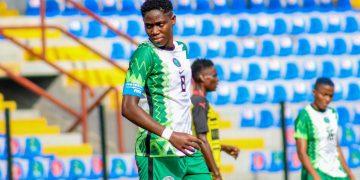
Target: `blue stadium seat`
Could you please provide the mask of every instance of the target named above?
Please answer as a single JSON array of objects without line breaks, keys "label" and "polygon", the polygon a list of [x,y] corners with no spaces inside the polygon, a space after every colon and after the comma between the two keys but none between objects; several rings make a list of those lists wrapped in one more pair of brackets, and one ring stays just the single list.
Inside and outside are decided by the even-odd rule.
[{"label": "blue stadium seat", "polygon": [[98,0],[84,0],[83,3],[84,6],[88,9],[94,13],[98,13],[99,11],[99,4]]},{"label": "blue stadium seat", "polygon": [[218,88],[217,89],[216,93],[217,93],[216,99],[214,104],[217,105],[225,105],[229,103],[230,101],[231,96],[230,93],[230,88],[229,86],[224,84],[220,84]]},{"label": "blue stadium seat", "polygon": [[95,38],[101,36],[103,32],[102,25],[98,22],[94,20],[92,20],[88,22],[88,26],[86,34],[87,39],[88,38]]},{"label": "blue stadium seat", "polygon": [[284,164],[283,157],[283,153],[280,151],[272,151],[271,154],[271,161],[267,169],[270,172],[275,173],[273,172],[278,172],[282,170],[283,170]]},{"label": "blue stadium seat", "polygon": [[345,78],[353,76],[353,66],[351,61],[347,59],[345,59],[341,61],[340,64],[340,70],[339,77],[341,78]]},{"label": "blue stadium seat", "polygon": [[111,57],[113,59],[117,60],[121,59],[125,59],[129,58],[129,56],[127,52],[128,51],[126,47],[125,47],[126,45],[124,43],[116,42],[112,44]]},{"label": "blue stadium seat", "polygon": [[254,39],[244,39],[242,42],[242,57],[250,57],[255,55],[257,50],[256,45],[256,43]]},{"label": "blue stadium seat", "polygon": [[352,122],[352,123],[356,125],[360,125],[360,107],[358,106],[356,107],[355,108],[355,113],[354,118]]},{"label": "blue stadium seat", "polygon": [[266,157],[264,153],[262,152],[252,152],[251,155],[251,165],[250,169],[252,173],[255,173],[260,172],[266,170],[267,166]]},{"label": "blue stadium seat", "polygon": [[183,25],[181,22],[180,24],[178,20],[177,22],[173,27],[173,34],[176,36],[181,36],[182,34],[183,29]]},{"label": "blue stadium seat", "polygon": [[250,91],[248,87],[244,86],[239,86],[238,88],[237,86],[237,91],[236,98],[234,103],[237,104],[243,104],[249,102],[250,102]]},{"label": "blue stadium seat", "polygon": [[315,10],[316,8],[316,4],[315,0],[303,0],[303,3],[302,10],[306,12]]},{"label": "blue stadium seat", "polygon": [[358,144],[357,145],[353,145],[350,147],[349,148],[348,165],[351,168],[356,168],[360,167],[360,148]]},{"label": "blue stadium seat", "polygon": [[230,73],[229,80],[230,82],[234,82],[239,80],[242,79],[243,75],[243,72],[241,64],[237,62],[235,62],[231,64],[230,69]]},{"label": "blue stadium seat", "polygon": [[102,0],[102,5],[101,14],[104,15],[113,15],[118,13],[117,5],[116,4],[116,0]]},{"label": "blue stadium seat", "polygon": [[278,61],[269,61],[267,64],[267,74],[266,79],[269,80],[279,79],[281,76],[281,71],[280,62]]},{"label": "blue stadium seat", "polygon": [[317,55],[324,55],[329,53],[329,41],[328,43],[327,39],[323,38],[318,38],[316,39],[315,40],[315,50],[314,54]]},{"label": "blue stadium seat", "polygon": [[246,109],[243,109],[241,116],[240,127],[255,127],[255,114],[253,110],[248,108],[244,108]]},{"label": "blue stadium seat", "polygon": [[213,20],[209,18],[208,20],[207,18],[205,19],[206,18],[202,19],[202,23],[200,35],[203,36],[207,36],[215,34],[215,25]]},{"label": "blue stadium seat", "polygon": [[[119,21],[115,19],[113,19],[109,21],[109,23],[110,25],[118,30],[126,29],[123,27],[121,27],[121,25]],[[110,38],[116,37],[117,36],[113,31],[108,28],[106,28],[106,30],[105,37]]]},{"label": "blue stadium seat", "polygon": [[58,1],[54,0],[46,0],[46,16],[52,17],[53,16],[59,15],[60,13],[60,5]]},{"label": "blue stadium seat", "polygon": [[329,11],[334,8],[332,1],[326,0],[320,0],[318,6],[320,11],[326,12],[324,11]]},{"label": "blue stadium seat", "polygon": [[340,38],[335,38],[333,41],[332,54],[335,55],[339,55],[346,54],[347,52],[347,44],[345,40],[346,39]]},{"label": "blue stadium seat", "polygon": [[187,19],[184,19],[183,22],[183,29],[182,36],[192,36],[196,34],[197,33],[197,29],[196,20],[197,19],[191,18]]},{"label": "blue stadium seat", "polygon": [[222,18],[222,19],[218,21],[218,22],[220,26],[220,30],[218,34],[220,36],[225,36],[232,35],[233,33],[233,29],[234,25],[233,21],[229,18]]},{"label": "blue stadium seat", "polygon": [[269,1],[269,3],[267,7],[269,13],[272,13],[281,11],[283,9],[281,5],[281,0],[273,0]]},{"label": "blue stadium seat", "polygon": [[238,22],[238,27],[236,35],[239,36],[247,36],[251,34],[252,32],[251,27],[252,27],[250,23],[250,20],[246,19],[239,19]]},{"label": "blue stadium seat", "polygon": [[336,69],[334,63],[331,61],[326,61],[328,60],[322,62],[322,74],[321,72],[322,77],[329,77],[327,78],[335,77],[336,75]]},{"label": "blue stadium seat", "polygon": [[304,70],[303,79],[312,79],[316,77],[317,77],[317,67],[315,62],[310,60],[308,60],[304,62]]},{"label": "blue stadium seat", "polygon": [[319,33],[323,31],[323,23],[321,19],[317,17],[311,17],[310,20],[310,27],[308,33],[313,34]]},{"label": "blue stadium seat", "polygon": [[335,89],[333,97],[332,101],[333,100],[335,102],[343,99],[343,88],[341,84],[339,84],[335,83]]},{"label": "blue stadium seat", "polygon": [[238,56],[238,51],[239,49],[236,42],[234,41],[229,40],[225,42],[225,52],[224,57],[227,58],[232,58]]},{"label": "blue stadium seat", "polygon": [[341,29],[341,21],[339,16],[330,16],[328,17],[328,21],[327,25],[328,23],[327,31],[328,33],[332,33],[339,32]]},{"label": "blue stadium seat", "polygon": [[293,112],[292,109],[287,109],[285,112],[285,123],[286,127],[290,127],[288,126],[292,127],[294,126],[295,118],[297,117],[295,117]]},{"label": "blue stadium seat", "polygon": [[273,87],[273,90],[272,103],[286,102],[287,100],[287,94],[286,87],[282,85],[278,84]]},{"label": "blue stadium seat", "polygon": [[198,0],[194,1],[196,2],[196,8],[194,12],[194,13],[198,14],[202,14],[205,13],[210,12],[210,2],[211,4],[210,0]]},{"label": "blue stadium seat", "polygon": [[302,167],[301,161],[299,159],[297,153],[296,148],[289,148],[288,152],[289,150],[288,156],[290,161],[289,162],[289,168],[290,172],[299,172],[299,171]]},{"label": "blue stadium seat", "polygon": [[297,51],[297,55],[307,55],[311,53],[311,46],[309,40],[305,38],[299,38],[297,44],[298,42]]},{"label": "blue stadium seat", "polygon": [[118,15],[123,15],[127,16],[125,15],[135,14],[139,13],[139,11],[136,6],[137,2],[136,4],[137,1],[131,0],[122,0],[120,1],[121,5],[120,4],[121,9],[119,9],[118,13],[120,14]]},{"label": "blue stadium seat", "polygon": [[359,23],[356,18],[357,17],[351,16],[347,16],[345,22],[346,20],[344,32],[351,33],[355,32],[359,30]]},{"label": "blue stadium seat", "polygon": [[202,57],[203,55],[201,42],[195,41],[189,41],[188,44],[189,52],[188,50],[189,54],[189,58],[193,59],[194,58]]},{"label": "blue stadium seat", "polygon": [[359,58],[357,65],[358,69],[357,67],[358,72],[357,73],[357,77],[360,78],[360,60]]},{"label": "blue stadium seat", "polygon": [[351,5],[350,0],[338,0],[337,3],[337,10],[343,11],[346,10],[350,10],[352,8]]},{"label": "blue stadium seat", "polygon": [[252,101],[255,104],[261,104],[267,102],[268,98],[269,98],[268,87],[263,85],[258,85],[255,87],[254,96],[254,97]]},{"label": "blue stadium seat", "polygon": [[246,7],[247,7],[246,1],[242,0],[233,0],[229,2],[228,7],[230,11],[230,13],[234,14],[246,11]]},{"label": "blue stadium seat", "polygon": [[220,81],[224,81],[225,79],[225,68],[222,68],[224,67],[220,64],[215,64],[214,67],[215,68],[217,72],[217,76]]},{"label": "blue stadium seat", "polygon": [[269,57],[274,55],[275,53],[275,45],[273,41],[269,39],[267,40],[263,40],[262,42],[260,56],[265,57]]},{"label": "blue stadium seat", "polygon": [[29,0],[27,1],[26,2],[26,7],[25,14],[27,15],[31,15],[31,16],[35,15],[39,15],[40,13],[40,0]]},{"label": "blue stadium seat", "polygon": [[351,115],[348,109],[346,108],[348,107],[343,106],[339,106],[335,109],[337,110],[339,116],[338,125],[343,126],[344,126],[348,123],[349,123],[351,118],[350,117]]},{"label": "blue stadium seat", "polygon": [[360,38],[358,35],[356,38],[355,36],[352,40],[352,45],[350,54],[355,55],[356,55],[360,54]]},{"label": "blue stadium seat", "polygon": [[210,41],[206,43],[207,47],[206,58],[211,58],[209,59],[217,57],[220,55],[221,45],[219,41]]},{"label": "blue stadium seat", "polygon": [[274,125],[275,120],[274,117],[273,112],[269,110],[261,110],[260,113],[260,121],[257,127],[262,128],[268,128]]},{"label": "blue stadium seat", "polygon": [[66,16],[72,16],[80,14],[80,11],[71,4],[69,3],[65,3],[64,6],[64,10],[61,11],[61,15]]},{"label": "blue stadium seat", "polygon": [[270,33],[270,19],[269,19],[262,17],[263,18],[258,18],[256,21],[256,28],[255,35],[258,36]]},{"label": "blue stadium seat", "polygon": [[265,10],[265,4],[264,0],[249,0],[248,2],[249,12],[254,13],[256,13],[261,12]]},{"label": "blue stadium seat", "polygon": [[300,83],[293,85],[293,97],[292,102],[303,102],[307,100],[308,96],[308,90],[305,84],[301,83]]},{"label": "blue stadium seat", "polygon": [[84,30],[82,23],[79,21],[71,21],[69,24],[68,31],[72,34],[78,37],[79,37],[83,36]]},{"label": "blue stadium seat", "polygon": [[354,129],[348,124],[349,125],[344,125],[341,129],[341,135],[340,142],[340,146],[351,146],[351,145],[356,143],[356,135]]},{"label": "blue stadium seat", "polygon": [[287,33],[287,25],[286,21],[282,18],[276,18],[274,22],[274,26],[272,34],[277,35],[281,35]]},{"label": "blue stadium seat", "polygon": [[261,64],[255,63],[249,63],[248,66],[248,70],[247,79],[248,81],[252,81],[257,80],[262,78],[262,69],[260,65]]},{"label": "blue stadium seat", "polygon": [[127,26],[126,33],[130,36],[134,37],[135,36],[139,36],[143,35],[143,31],[142,33],[143,28],[143,24],[140,20],[136,19],[129,19],[127,22]]},{"label": "blue stadium seat", "polygon": [[216,0],[212,1],[213,3],[213,8],[212,13],[215,14],[219,14],[228,12],[227,1],[225,0]]},{"label": "blue stadium seat", "polygon": [[278,55],[281,56],[287,56],[292,54],[293,52],[293,44],[290,38],[288,37],[284,37],[279,40],[279,45],[280,47]]},{"label": "blue stadium seat", "polygon": [[348,92],[346,100],[352,101],[356,101],[360,99],[360,88],[358,83],[356,82],[352,82],[354,83],[349,83],[348,86]]},{"label": "blue stadium seat", "polygon": [[285,12],[287,13],[291,13],[295,12],[299,10],[299,1],[297,0],[286,0]]},{"label": "blue stadium seat", "polygon": [[294,17],[296,18],[292,19],[292,25],[290,33],[293,35],[297,35],[305,32],[306,28],[306,25],[304,17],[300,16],[298,17]]},{"label": "blue stadium seat", "polygon": [[177,1],[177,7],[175,11],[177,15],[178,14],[192,13],[193,10],[191,6],[191,1],[189,0],[181,0]]},{"label": "blue stadium seat", "polygon": [[285,78],[287,80],[297,78],[299,77],[299,69],[298,65],[294,62],[289,62],[285,64],[287,65],[286,66],[285,71],[286,69]]}]

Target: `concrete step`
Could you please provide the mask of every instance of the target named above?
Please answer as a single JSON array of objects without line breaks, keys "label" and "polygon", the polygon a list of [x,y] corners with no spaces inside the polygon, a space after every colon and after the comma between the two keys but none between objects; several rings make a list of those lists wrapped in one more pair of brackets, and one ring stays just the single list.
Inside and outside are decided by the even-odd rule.
[{"label": "concrete step", "polygon": [[37,137],[39,139],[43,147],[65,146],[72,146],[81,145],[82,143],[82,137],[80,133],[60,133],[62,134],[43,135],[38,135],[34,137]]},{"label": "concrete step", "polygon": [[79,145],[69,145],[57,146],[43,147],[43,154],[53,154],[60,157],[64,157],[81,156],[89,156],[93,154],[93,150],[91,145],[89,144],[83,144]]}]

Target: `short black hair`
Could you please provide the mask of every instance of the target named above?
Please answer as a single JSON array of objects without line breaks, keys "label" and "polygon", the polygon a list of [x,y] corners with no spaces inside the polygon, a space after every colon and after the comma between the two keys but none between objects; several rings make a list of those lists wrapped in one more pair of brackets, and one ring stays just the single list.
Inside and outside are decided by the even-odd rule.
[{"label": "short black hair", "polygon": [[207,68],[215,66],[214,65],[214,64],[211,60],[203,58],[199,58],[197,59],[192,63],[191,67],[192,73],[192,77],[195,82],[200,82],[199,76],[201,72],[202,71]]},{"label": "short black hair", "polygon": [[152,10],[159,10],[164,12],[165,13],[172,12],[173,10],[173,6],[170,0],[147,0],[142,4],[141,9],[141,13],[143,17],[144,17],[146,13]]},{"label": "short black hair", "polygon": [[333,82],[330,78],[325,77],[321,77],[317,79],[314,86],[314,89],[317,89],[319,85],[330,85],[328,86],[333,87],[335,86]]}]

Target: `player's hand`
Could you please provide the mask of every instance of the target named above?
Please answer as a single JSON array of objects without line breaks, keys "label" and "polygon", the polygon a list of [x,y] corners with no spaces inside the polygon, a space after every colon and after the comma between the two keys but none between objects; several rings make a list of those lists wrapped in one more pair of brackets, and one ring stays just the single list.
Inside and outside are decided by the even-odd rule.
[{"label": "player's hand", "polygon": [[237,158],[239,154],[239,150],[240,152],[239,148],[238,148],[234,146],[226,145],[222,145],[224,146],[223,151],[225,151],[225,152],[233,157],[235,158],[233,159],[237,159]]},{"label": "player's hand", "polygon": [[191,155],[191,152],[195,152],[195,149],[200,149],[200,146],[202,142],[197,138],[196,137],[189,134],[178,132],[176,132],[174,131],[171,136],[169,140],[172,145],[177,149],[187,155]]},{"label": "player's hand", "polygon": [[220,173],[216,174],[213,174],[212,178],[213,176],[213,180],[222,180],[222,177]]}]

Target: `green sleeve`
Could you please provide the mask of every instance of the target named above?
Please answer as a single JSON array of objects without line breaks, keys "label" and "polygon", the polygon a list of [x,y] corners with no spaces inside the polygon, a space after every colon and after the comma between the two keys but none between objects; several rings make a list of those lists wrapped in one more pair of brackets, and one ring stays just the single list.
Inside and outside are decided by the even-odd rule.
[{"label": "green sleeve", "polygon": [[298,139],[308,139],[309,127],[309,123],[311,122],[309,116],[304,108],[303,110],[301,110],[295,121],[295,132],[294,137]]},{"label": "green sleeve", "polygon": [[189,56],[188,49],[185,43],[181,42],[182,41],[178,41],[177,40],[178,44],[182,46],[182,50],[185,51],[186,51],[186,58],[189,59]]}]

